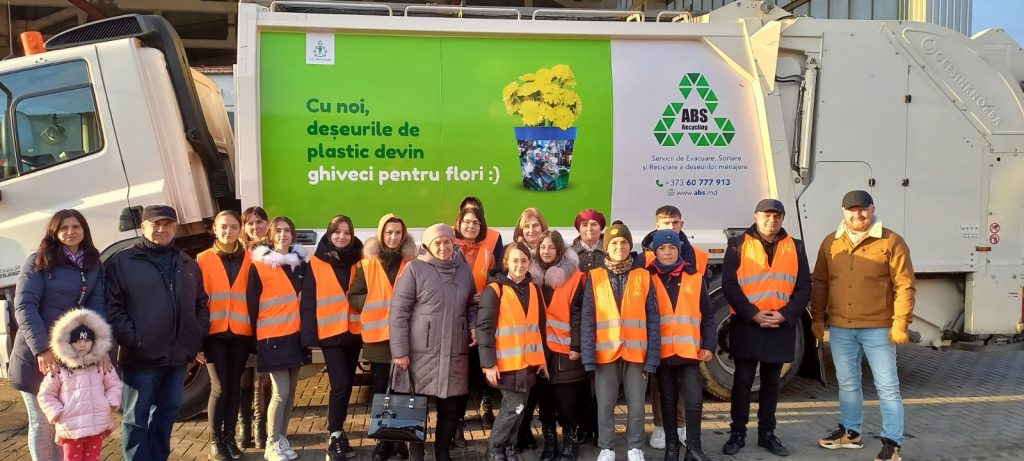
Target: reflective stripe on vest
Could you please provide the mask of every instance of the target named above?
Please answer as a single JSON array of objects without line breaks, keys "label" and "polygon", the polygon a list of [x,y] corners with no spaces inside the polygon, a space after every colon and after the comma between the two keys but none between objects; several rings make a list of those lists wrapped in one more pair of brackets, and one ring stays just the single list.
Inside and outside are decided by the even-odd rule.
[{"label": "reflective stripe on vest", "polygon": [[[349,301],[336,276],[333,267],[328,263],[315,256],[310,259],[310,266],[313,277],[316,283],[316,313],[318,338],[322,340],[348,332],[355,334],[360,334],[361,330],[359,321],[360,315],[351,311]],[[355,265],[351,267],[350,280],[354,277]]]},{"label": "reflective stripe on vest", "polygon": [[[390,340],[388,324],[388,318],[393,287],[379,259],[372,258],[362,260],[360,264],[363,270],[367,288],[367,294],[360,316],[360,320],[363,342],[372,343]],[[400,274],[407,262],[402,260],[398,273]]]},{"label": "reflective stripe on vest", "polygon": [[777,310],[786,306],[795,287],[798,271],[798,261],[795,243],[792,237],[787,236],[776,243],[774,256],[771,266],[767,261],[767,254],[761,241],[745,233],[743,243],[740,248],[740,262],[736,275],[740,288],[750,303],[754,304],[760,311]]},{"label": "reflective stripe on vest", "polygon": [[257,340],[280,337],[298,333],[300,329],[299,316],[299,301],[292,284],[284,270],[280,267],[273,267],[255,260],[253,265],[257,270],[262,286],[262,292],[259,299],[256,334]]},{"label": "reflective stripe on vest", "polygon": [[644,364],[647,348],[646,312],[645,307],[651,284],[651,278],[648,270],[638,268],[630,271],[622,290],[621,313],[609,280],[608,271],[602,267],[588,271],[592,281],[596,320],[596,362],[600,364],[611,363],[620,358],[628,362]]},{"label": "reflective stripe on vest", "polygon": [[545,361],[539,324],[538,291],[533,283],[529,283],[529,304],[525,312],[518,297],[512,288],[493,283],[488,286],[499,294],[498,320],[495,335],[495,350],[499,372],[509,372],[521,370],[531,366],[544,365]]},{"label": "reflective stripe on vest", "polygon": [[699,271],[691,275],[682,271],[680,281],[679,291],[674,304],[659,277],[653,277],[659,306],[661,342],[660,357],[664,359],[676,355],[683,358],[696,359],[700,348],[700,291],[703,275]]},{"label": "reflective stripe on vest", "polygon": [[493,252],[499,235],[497,231],[488,229],[485,239],[480,243],[480,248],[477,252],[476,257],[471,266],[476,290],[476,293],[481,293],[486,284],[488,273],[495,265],[495,261]]},{"label": "reflective stripe on vest", "polygon": [[199,254],[196,259],[200,269],[204,289],[209,297],[210,326],[208,333],[212,335],[229,331],[238,335],[249,336],[253,335],[246,299],[246,293],[251,260],[249,252],[244,252],[242,263],[233,283],[229,287],[228,276],[221,259],[212,248]]},{"label": "reflective stripe on vest", "polygon": [[555,353],[567,354],[570,352],[571,341],[570,322],[570,305],[579,285],[583,279],[583,274],[577,270],[573,275],[552,293],[552,297],[545,310],[546,332],[545,340],[548,348]]}]

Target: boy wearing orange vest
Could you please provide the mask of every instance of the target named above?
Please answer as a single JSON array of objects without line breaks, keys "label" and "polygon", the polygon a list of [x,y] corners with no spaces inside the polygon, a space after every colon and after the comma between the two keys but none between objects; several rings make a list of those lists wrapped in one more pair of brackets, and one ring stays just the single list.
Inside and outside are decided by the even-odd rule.
[{"label": "boy wearing orange vest", "polygon": [[698,265],[696,259],[682,258],[684,244],[673,230],[660,230],[654,233],[650,247],[654,249],[656,258],[648,268],[654,281],[661,315],[661,362],[657,372],[666,440],[665,461],[678,461],[681,445],[677,431],[677,404],[681,397],[685,401],[684,414],[687,429],[684,460],[689,461],[705,461],[710,459],[702,452],[700,428],[701,424],[703,380],[699,368],[700,362],[710,360],[716,347],[715,311],[709,300],[704,275],[703,265]]},{"label": "boy wearing orange vest", "polygon": [[731,434],[722,452],[734,456],[745,444],[746,427],[749,417],[750,395],[756,371],[760,365],[760,380],[758,422],[758,445],[777,456],[788,456],[788,451],[774,434],[782,364],[794,361],[796,334],[799,320],[810,299],[810,273],[803,243],[789,236],[782,227],[785,211],[782,202],[765,198],[757,204],[754,214],[755,223],[741,235],[730,239],[724,260],[722,279],[723,292],[733,310],[729,340],[731,353],[735,363],[734,382],[731,397]]},{"label": "boy wearing orange vest", "polygon": [[644,461],[643,445],[645,410],[645,397],[649,374],[656,371],[660,361],[660,321],[655,291],[650,274],[644,267],[643,257],[632,253],[632,239],[629,229],[617,221],[606,230],[603,242],[606,255],[605,267],[589,270],[584,295],[581,319],[581,350],[585,370],[595,372],[595,383],[598,411],[598,445],[601,449],[597,461],[614,461],[613,441],[615,436],[614,409],[622,386],[627,404],[627,419],[628,461]]}]

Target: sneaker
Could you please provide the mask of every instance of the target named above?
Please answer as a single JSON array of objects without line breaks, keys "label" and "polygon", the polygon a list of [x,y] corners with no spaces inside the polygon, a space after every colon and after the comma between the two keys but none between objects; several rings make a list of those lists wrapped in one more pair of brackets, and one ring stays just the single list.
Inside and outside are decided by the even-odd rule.
[{"label": "sneaker", "polygon": [[788,450],[784,447],[779,439],[775,436],[773,432],[767,432],[763,434],[759,434],[758,439],[758,446],[764,448],[775,456],[785,457],[789,455]]},{"label": "sneaker", "polygon": [[900,461],[901,459],[900,453],[901,449],[901,446],[888,438],[882,437],[882,448],[878,455],[876,456],[875,461]]},{"label": "sneaker", "polygon": [[298,454],[290,447],[290,444],[287,439],[282,435],[279,440],[280,448],[281,452],[286,456],[288,460],[294,460],[298,458]]},{"label": "sneaker", "polygon": [[736,455],[745,445],[745,435],[738,432],[732,432],[729,438],[723,447],[722,452],[727,455]]},{"label": "sneaker", "polygon": [[677,427],[677,433],[678,439],[680,443],[680,446],[685,448],[686,446],[686,430],[685,426],[681,427]]},{"label": "sneaker", "polygon": [[818,440],[819,447],[829,449],[839,449],[843,448],[854,449],[862,449],[863,445],[860,434],[851,430],[846,430],[841,424],[840,426],[829,435],[823,438]]},{"label": "sneaker", "polygon": [[613,450],[607,449],[602,449],[599,454],[596,461],[615,461],[615,454]]},{"label": "sneaker", "polygon": [[653,448],[661,450],[665,448],[666,441],[666,437],[665,432],[663,427],[659,426],[655,426],[652,432],[651,436],[649,440],[649,445]]},{"label": "sneaker", "polygon": [[645,461],[644,452],[639,448],[628,449],[627,456],[627,461]]},{"label": "sneaker", "polygon": [[352,458],[355,456],[355,452],[350,445],[343,431],[340,435],[330,437],[330,441],[326,453],[326,461],[339,461],[345,459]]},{"label": "sneaker", "polygon": [[265,445],[263,458],[267,461],[288,461],[287,456],[282,451],[280,442],[268,440]]}]

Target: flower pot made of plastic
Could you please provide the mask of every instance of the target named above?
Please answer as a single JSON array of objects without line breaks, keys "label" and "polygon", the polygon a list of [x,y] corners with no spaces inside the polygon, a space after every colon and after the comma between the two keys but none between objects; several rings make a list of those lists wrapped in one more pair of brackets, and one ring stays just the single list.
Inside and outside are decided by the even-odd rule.
[{"label": "flower pot made of plastic", "polygon": [[518,149],[523,185],[525,189],[540,191],[551,191],[560,190],[566,187],[568,183],[576,131],[575,127],[564,130],[556,127],[515,127],[514,132],[518,145]]}]

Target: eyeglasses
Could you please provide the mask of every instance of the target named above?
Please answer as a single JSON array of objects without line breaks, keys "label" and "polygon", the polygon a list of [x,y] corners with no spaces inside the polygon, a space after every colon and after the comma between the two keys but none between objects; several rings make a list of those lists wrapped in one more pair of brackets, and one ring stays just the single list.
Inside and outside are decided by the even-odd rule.
[{"label": "eyeglasses", "polygon": [[471,227],[479,227],[481,224],[481,222],[477,220],[462,220],[461,223]]}]

